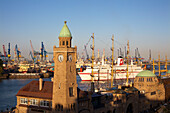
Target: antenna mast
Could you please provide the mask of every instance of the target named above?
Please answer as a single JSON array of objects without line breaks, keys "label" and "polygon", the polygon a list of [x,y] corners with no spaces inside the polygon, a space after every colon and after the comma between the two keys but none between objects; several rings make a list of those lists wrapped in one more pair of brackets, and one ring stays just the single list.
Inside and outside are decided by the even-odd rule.
[{"label": "antenna mast", "polygon": [[112,42],[112,49],[111,47],[112,55],[112,63],[111,76],[111,89],[113,85],[113,74],[114,74],[113,70],[114,58],[114,35],[112,35],[112,40],[111,38]]},{"label": "antenna mast", "polygon": [[128,65],[129,61],[128,63],[129,55],[129,41],[128,39],[127,46],[127,73],[126,77],[127,77],[126,85],[128,85],[128,79],[129,75],[128,70]]},{"label": "antenna mast", "polygon": [[92,67],[91,80],[91,91],[94,92],[94,75],[93,71],[94,61],[94,34],[93,32],[93,36],[91,36],[93,40],[93,44],[91,48],[92,50],[92,64],[91,69]]}]

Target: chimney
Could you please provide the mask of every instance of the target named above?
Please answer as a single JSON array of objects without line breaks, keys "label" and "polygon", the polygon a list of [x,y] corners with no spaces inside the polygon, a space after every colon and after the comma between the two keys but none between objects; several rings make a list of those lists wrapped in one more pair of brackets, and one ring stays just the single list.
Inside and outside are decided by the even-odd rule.
[{"label": "chimney", "polygon": [[43,85],[42,87],[43,83],[43,79],[41,78],[39,78],[39,90],[42,90]]}]

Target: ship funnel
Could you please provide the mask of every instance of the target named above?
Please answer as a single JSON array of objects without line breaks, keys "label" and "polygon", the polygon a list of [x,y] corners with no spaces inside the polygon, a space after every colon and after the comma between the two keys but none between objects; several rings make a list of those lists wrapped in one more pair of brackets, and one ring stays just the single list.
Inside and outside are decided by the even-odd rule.
[{"label": "ship funnel", "polygon": [[119,57],[118,60],[117,65],[119,66],[124,64],[123,60],[124,59]]}]

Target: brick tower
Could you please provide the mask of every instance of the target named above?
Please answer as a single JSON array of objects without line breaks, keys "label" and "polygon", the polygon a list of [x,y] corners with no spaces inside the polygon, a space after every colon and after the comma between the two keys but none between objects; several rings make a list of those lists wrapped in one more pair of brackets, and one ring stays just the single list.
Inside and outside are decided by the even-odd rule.
[{"label": "brick tower", "polygon": [[52,107],[54,112],[61,113],[59,112],[66,113],[76,113],[77,111],[77,90],[76,71],[76,67],[75,62],[76,64],[76,59],[77,47],[71,47],[71,43],[72,37],[70,31],[67,26],[65,20],[64,25],[59,35],[59,47],[53,47],[53,51],[55,66],[54,71],[53,88]]}]

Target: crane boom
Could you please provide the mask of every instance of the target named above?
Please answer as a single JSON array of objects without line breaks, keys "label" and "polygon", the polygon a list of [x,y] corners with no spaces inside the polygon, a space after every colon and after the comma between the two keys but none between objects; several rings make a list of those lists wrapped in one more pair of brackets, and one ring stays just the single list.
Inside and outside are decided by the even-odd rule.
[{"label": "crane boom", "polygon": [[44,46],[42,41],[41,44],[41,53],[40,51],[41,55],[41,61],[43,61],[43,54]]},{"label": "crane boom", "polygon": [[92,37],[90,37],[90,38],[86,44],[84,45],[85,51],[87,58],[87,60],[89,60],[89,56],[87,52],[87,49],[86,48]]},{"label": "crane boom", "polygon": [[32,45],[32,41],[30,39],[31,50],[32,48],[32,55],[34,59],[34,50]]},{"label": "crane boom", "polygon": [[87,60],[89,60],[89,56],[87,52],[86,45],[84,45],[85,51],[87,58]]},{"label": "crane boom", "polygon": [[11,57],[10,52],[10,43],[8,43],[8,58],[10,58]]},{"label": "crane boom", "polygon": [[5,45],[3,45],[4,57],[6,57]]}]

